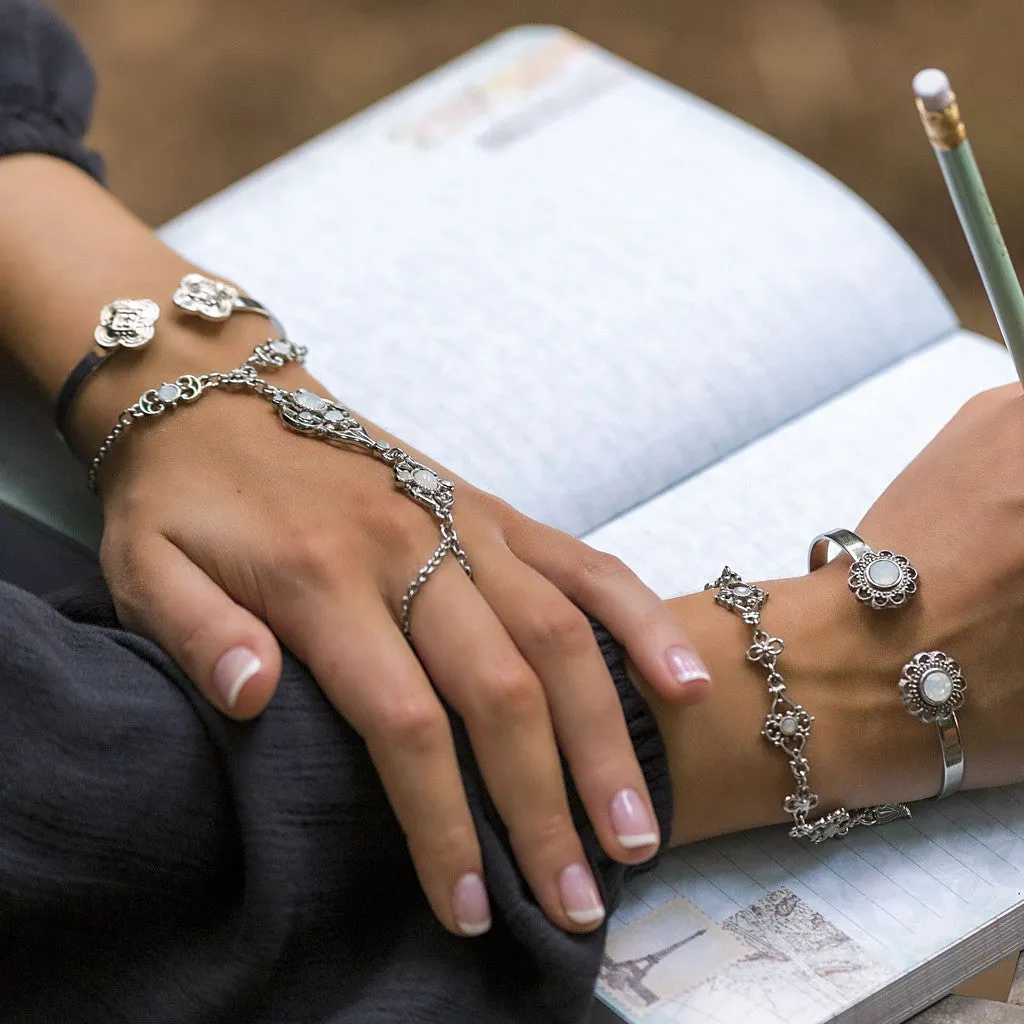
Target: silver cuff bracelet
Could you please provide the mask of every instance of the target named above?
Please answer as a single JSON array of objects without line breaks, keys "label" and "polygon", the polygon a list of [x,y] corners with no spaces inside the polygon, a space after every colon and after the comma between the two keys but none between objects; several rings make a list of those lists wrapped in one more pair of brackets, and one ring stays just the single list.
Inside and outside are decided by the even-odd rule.
[{"label": "silver cuff bracelet", "polygon": [[[100,351],[90,350],[71,370],[58,393],[54,415],[57,431],[66,442],[66,428],[72,405],[84,384],[109,357],[121,349],[138,349],[146,346],[153,338],[161,311],[159,305],[151,299],[127,299],[119,298],[103,307],[93,338]],[[193,272],[182,278],[173,296],[173,303],[184,311],[212,321],[222,321],[237,311],[256,313],[268,319],[278,335],[285,336],[283,328],[270,311],[255,299],[240,294],[234,286]]]},{"label": "silver cuff bracelet", "polygon": [[856,598],[876,610],[895,608],[905,604],[918,590],[918,573],[907,557],[888,550],[873,551],[855,532],[840,528],[817,535],[810,544],[808,556],[809,571],[813,572],[828,562],[830,544],[835,544],[852,559],[848,577],[848,585]]},{"label": "silver cuff bracelet", "polygon": [[925,722],[934,722],[938,731],[943,763],[943,780],[937,799],[944,799],[955,793],[961,786],[964,774],[964,751],[956,711],[963,706],[966,686],[960,664],[942,651],[919,652],[903,667],[899,683],[899,695],[907,712]]}]

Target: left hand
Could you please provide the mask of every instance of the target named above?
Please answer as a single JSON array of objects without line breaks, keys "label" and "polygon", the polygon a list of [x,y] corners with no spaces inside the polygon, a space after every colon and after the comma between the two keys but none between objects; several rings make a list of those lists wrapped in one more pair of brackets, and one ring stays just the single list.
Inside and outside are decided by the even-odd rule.
[{"label": "left hand", "polygon": [[[267,706],[281,671],[278,638],[311,668],[327,698],[364,738],[403,828],[425,890],[443,924],[458,931],[458,881],[483,870],[441,697],[463,717],[491,796],[508,829],[520,865],[544,910],[563,928],[579,931],[597,927],[600,902],[569,810],[560,757],[562,752],[607,855],[626,864],[646,860],[657,848],[657,823],[611,679],[584,613],[599,619],[626,647],[643,674],[668,699],[681,703],[703,696],[709,681],[681,626],[654,593],[617,560],[515,511],[504,502],[456,478],[455,521],[475,574],[471,583],[449,555],[421,590],[412,608],[412,651],[397,626],[403,591],[440,539],[434,517],[392,486],[391,470],[359,450],[341,450],[283,428],[275,409],[254,395],[215,393],[132,429],[116,444],[100,477],[106,524],[101,557],[121,620],[128,627],[154,638],[178,661],[210,701],[232,717],[251,718]],[[295,365],[274,375],[277,385],[326,390]],[[99,402],[106,382],[97,380],[89,402]],[[397,440],[367,423],[373,437]],[[97,420],[109,424],[117,414],[110,408]]]}]

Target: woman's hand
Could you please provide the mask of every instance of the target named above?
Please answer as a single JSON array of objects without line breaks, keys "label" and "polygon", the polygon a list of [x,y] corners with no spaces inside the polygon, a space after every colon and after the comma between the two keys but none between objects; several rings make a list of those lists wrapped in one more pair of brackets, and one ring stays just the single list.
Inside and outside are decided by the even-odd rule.
[{"label": "woman's hand", "polygon": [[908,556],[920,572],[919,593],[901,611],[872,617],[865,622],[897,676],[902,665],[917,651],[942,649],[962,664],[967,686],[965,703],[959,715],[965,750],[965,787],[973,788],[1006,784],[1024,779],[1024,414],[1024,396],[1018,383],[985,392],[972,399],[882,494],[859,524],[858,531],[871,546],[891,548]]},{"label": "woman's hand", "polygon": [[[688,701],[705,693],[708,678],[680,626],[658,598],[623,565],[556,530],[534,522],[464,481],[457,481],[454,519],[474,571],[472,583],[449,556],[412,604],[412,650],[397,626],[403,592],[439,541],[435,519],[393,486],[390,469],[360,451],[340,450],[284,429],[274,408],[250,393],[212,392],[194,405],[135,427],[119,441],[100,476],[105,516],[102,562],[123,624],[155,639],[179,662],[209,700],[230,716],[249,718],[264,710],[279,680],[279,639],[310,667],[328,699],[365,739],[407,837],[424,888],[443,924],[470,933],[488,921],[480,858],[442,699],[462,715],[491,795],[508,828],[518,861],[545,912],[565,929],[589,930],[602,919],[600,901],[569,811],[558,750],[562,751],[603,847],[612,858],[630,864],[649,858],[658,845],[657,825],[612,682],[584,613],[598,617],[627,647],[648,678],[669,701]],[[326,392],[295,366],[276,375],[274,382]],[[90,409],[105,401],[112,374],[87,396]],[[258,342],[264,326],[250,319],[243,329]]]},{"label": "woman's hand", "polygon": [[[670,700],[687,701],[707,691],[706,673],[672,613],[624,566],[459,481],[453,515],[475,573],[471,583],[449,558],[413,602],[411,649],[396,624],[401,595],[439,541],[433,517],[392,488],[390,470],[361,453],[341,452],[287,431],[258,397],[214,392],[188,407],[132,428],[114,447],[100,477],[106,524],[101,556],[122,621],[162,643],[215,705],[239,718],[264,709],[279,678],[279,636],[313,671],[329,700],[365,738],[405,832],[424,888],[441,922],[454,931],[479,933],[489,922],[479,852],[442,703],[446,699],[463,717],[491,795],[509,831],[519,863],[545,911],[567,930],[593,929],[603,911],[568,809],[559,752],[563,753],[603,846],[614,859],[629,863],[647,859],[657,847],[657,827],[612,683],[583,613],[597,617],[625,644],[647,678]],[[225,371],[239,364],[265,336],[265,320],[242,314],[216,327],[183,317],[168,301],[181,276],[196,269],[168,248],[99,185],[59,159],[29,155],[0,159],[0,240],[0,346],[52,406],[67,374],[88,348],[101,306],[118,296],[152,297],[163,305],[157,340],[140,353],[117,354],[85,384],[72,411],[70,436],[81,458],[90,459],[120,411],[145,390],[185,372]],[[293,365],[274,375],[280,386],[322,388]]]},{"label": "woman's hand", "polygon": [[[1024,398],[1018,383],[984,393],[971,400],[880,496],[856,529],[872,547],[906,554],[919,571],[919,592],[901,608],[878,613],[857,602],[847,587],[849,558],[837,558],[811,575],[761,583],[771,597],[763,609],[762,628],[786,642],[779,665],[791,697],[815,717],[807,750],[812,788],[821,796],[817,812],[935,798],[942,783],[942,758],[936,728],[907,714],[897,687],[903,666],[919,651],[943,650],[960,663],[966,680],[965,703],[958,713],[965,753],[965,789],[1024,782]],[[673,844],[790,820],[781,804],[794,783],[785,758],[760,735],[768,705],[764,669],[743,659],[751,628],[715,603],[711,592],[677,598],[668,603],[701,650],[716,682],[707,699],[683,712],[647,691],[668,750],[676,805]]]}]

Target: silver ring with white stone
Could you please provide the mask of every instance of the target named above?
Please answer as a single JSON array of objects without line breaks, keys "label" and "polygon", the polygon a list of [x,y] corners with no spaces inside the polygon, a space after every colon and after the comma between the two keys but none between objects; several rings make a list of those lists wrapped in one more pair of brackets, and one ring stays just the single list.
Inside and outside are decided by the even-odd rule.
[{"label": "silver ring with white stone", "polygon": [[899,683],[899,694],[907,712],[925,722],[936,724],[943,758],[943,781],[937,800],[948,797],[959,789],[964,776],[964,753],[959,725],[956,714],[964,702],[966,683],[960,666],[953,658],[941,651],[919,652],[903,667]]},{"label": "silver ring with white stone", "polygon": [[810,544],[808,556],[809,571],[813,572],[828,562],[830,545],[835,545],[850,556],[852,560],[848,576],[849,588],[858,600],[876,610],[895,608],[905,604],[918,590],[918,572],[907,557],[888,550],[873,551],[855,532],[840,528],[817,535]]}]

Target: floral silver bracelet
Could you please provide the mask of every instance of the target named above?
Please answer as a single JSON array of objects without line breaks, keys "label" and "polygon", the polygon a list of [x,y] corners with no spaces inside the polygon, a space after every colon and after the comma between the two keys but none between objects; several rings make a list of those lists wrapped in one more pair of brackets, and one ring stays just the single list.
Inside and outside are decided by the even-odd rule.
[{"label": "floral silver bracelet", "polygon": [[189,404],[215,388],[248,389],[276,406],[284,425],[307,436],[335,444],[359,447],[373,455],[393,469],[395,485],[436,517],[441,535],[441,542],[410,583],[402,597],[400,623],[404,637],[410,639],[412,600],[450,552],[468,577],[472,578],[472,569],[458,536],[453,517],[454,483],[390,442],[374,440],[347,408],[303,388],[292,391],[275,386],[261,377],[259,371],[278,368],[292,362],[304,363],[306,348],[283,337],[269,339],[256,347],[246,361],[231,371],[182,376],[143,393],[135,403],[123,410],[90,463],[88,478],[89,489],[97,491],[97,473],[116,442],[135,422],[161,415],[183,403]]},{"label": "floral silver bracelet", "polygon": [[705,589],[713,589],[715,602],[741,617],[744,622],[753,627],[752,642],[746,652],[746,659],[766,669],[770,708],[763,725],[762,736],[785,755],[795,782],[794,790],[783,800],[783,809],[794,819],[789,835],[819,844],[827,839],[845,837],[856,825],[875,826],[911,816],[909,810],[904,804],[885,804],[852,811],[842,807],[817,818],[810,817],[820,801],[810,784],[810,767],[805,752],[815,717],[788,695],[786,682],[778,668],[778,660],[784,649],[784,641],[761,629],[761,610],[768,598],[768,592],[745,581],[726,565],[716,580],[706,585]]}]

